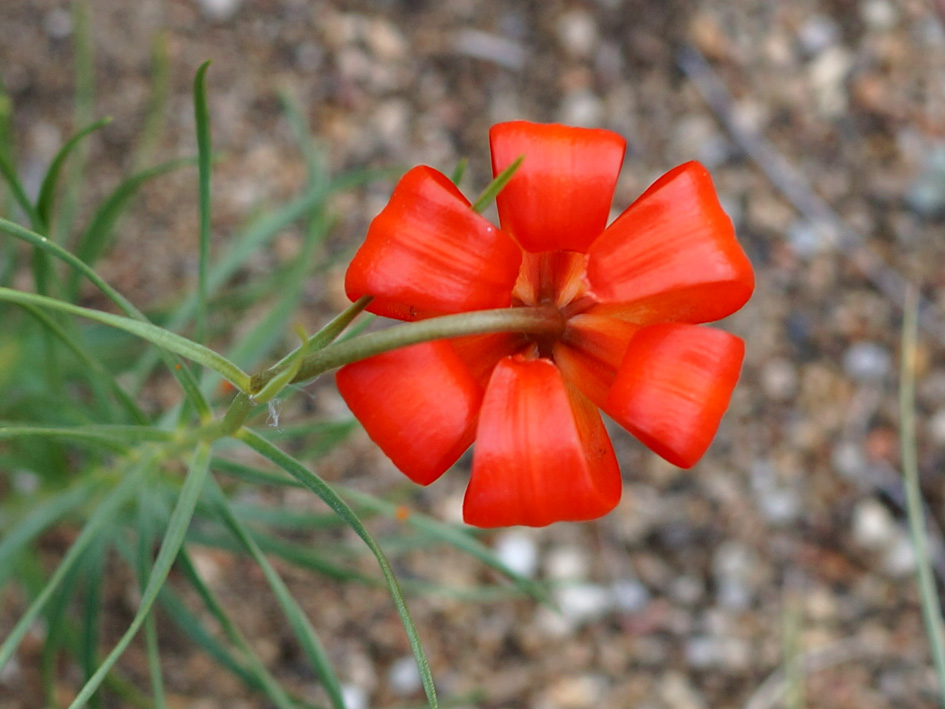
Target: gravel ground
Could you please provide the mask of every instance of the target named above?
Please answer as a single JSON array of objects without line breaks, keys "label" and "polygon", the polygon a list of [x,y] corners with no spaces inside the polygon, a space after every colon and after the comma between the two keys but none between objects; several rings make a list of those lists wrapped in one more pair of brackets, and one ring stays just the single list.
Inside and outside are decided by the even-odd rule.
[{"label": "gravel ground", "polygon": [[[129,169],[146,110],[151,44],[160,35],[170,56],[170,109],[160,155],[193,153],[190,87],[194,71],[206,58],[215,147],[225,155],[214,175],[214,234],[221,244],[254,209],[297,192],[305,169],[279,107],[279,91],[290,92],[304,109],[335,170],[429,163],[448,172],[463,155],[471,160],[465,184],[472,194],[489,179],[487,128],[494,121],[517,118],[608,127],[628,138],[628,154],[614,204],[619,211],[668,167],[695,158],[707,164],[757,271],[757,294],[726,326],[747,340],[745,372],[714,447],[695,469],[683,472],[661,462],[625,434],[614,434],[627,485],[619,508],[600,522],[496,532],[483,538],[524,572],[559,582],[560,615],[522,599],[472,603],[441,597],[413,597],[410,604],[445,698],[480,694],[463,706],[543,709],[780,707],[786,626],[794,628],[806,672],[805,707],[935,707],[936,688],[917,602],[911,551],[900,508],[896,389],[903,278],[917,284],[929,302],[918,354],[919,453],[923,487],[936,526],[943,521],[945,438],[945,244],[945,34],[942,16],[921,0],[799,0],[791,3],[709,0],[541,1],[477,0],[353,2],[318,0],[93,0],[97,112],[116,118],[93,144],[88,199],[107,192]],[[15,103],[21,165],[35,180],[71,127],[73,94],[72,21],[65,1],[4,0],[0,9],[0,72]],[[423,698],[406,639],[387,594],[285,570],[291,587],[323,637],[349,692],[350,708],[400,706]],[[141,201],[101,271],[141,306],[154,306],[194,281],[196,206],[194,180],[188,176],[159,180]],[[285,684],[320,699],[264,581],[249,563],[204,551],[201,566]],[[410,504],[444,519],[457,518],[468,461],[428,491],[410,490],[361,434],[327,460],[321,473],[377,493],[411,494]],[[172,706],[247,708],[264,705],[169,630],[164,646]],[[447,550],[406,554],[398,572],[459,587],[492,578],[479,565]],[[329,246],[334,254],[351,249],[389,194],[390,183],[378,183],[338,200],[339,225]],[[313,326],[340,307],[339,271],[310,287],[303,319]],[[0,678],[0,707],[29,708],[30,666]],[[319,408],[337,411],[339,401],[329,381],[311,390]],[[298,235],[289,232],[272,258],[290,258]],[[126,660],[133,677],[144,658],[140,646]],[[117,629],[129,610],[116,601]]]}]

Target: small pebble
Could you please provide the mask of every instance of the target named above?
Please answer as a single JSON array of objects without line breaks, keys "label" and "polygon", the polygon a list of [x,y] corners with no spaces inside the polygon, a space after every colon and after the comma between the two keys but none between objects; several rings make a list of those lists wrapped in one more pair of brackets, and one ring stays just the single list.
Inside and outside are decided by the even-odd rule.
[{"label": "small pebble", "polygon": [[223,22],[232,18],[236,13],[241,3],[241,0],[198,0],[197,4],[204,17],[212,21],[219,22]]},{"label": "small pebble", "polygon": [[582,580],[586,578],[589,572],[589,561],[588,554],[583,550],[576,547],[567,546],[554,548],[547,555],[545,561],[545,571],[548,579],[554,581],[567,581]]},{"label": "small pebble", "polygon": [[860,3],[860,16],[864,22],[870,29],[882,31],[891,29],[896,25],[899,20],[899,12],[896,5],[886,0],[866,0]]},{"label": "small pebble", "polygon": [[612,609],[614,600],[612,594],[604,587],[589,582],[561,587],[555,591],[555,598],[563,616],[572,626],[576,626],[599,619]]},{"label": "small pebble", "polygon": [[740,542],[728,541],[719,546],[713,557],[713,573],[716,583],[716,592],[719,603],[723,606],[732,609],[741,609],[746,607],[750,604],[752,597],[752,591],[751,587],[753,570],[757,563],[752,552]]},{"label": "small pebble", "polygon": [[63,39],[67,37],[72,33],[73,25],[71,13],[67,10],[62,8],[55,8],[46,13],[43,19],[43,28],[50,37],[54,39]]},{"label": "small pebble", "polygon": [[622,611],[630,613],[636,612],[641,610],[649,603],[651,596],[646,586],[637,580],[628,578],[619,580],[613,583],[611,587],[611,592],[614,604],[616,608]]},{"label": "small pebble", "polygon": [[916,559],[915,548],[910,537],[906,531],[900,528],[895,538],[884,555],[882,565],[883,569],[888,575],[898,578],[907,577],[915,573],[916,565]]},{"label": "small pebble", "polygon": [[348,709],[368,709],[368,693],[362,688],[355,685],[346,684],[341,686],[341,692],[345,708]]},{"label": "small pebble", "polygon": [[843,368],[846,374],[855,380],[862,382],[876,382],[881,380],[891,371],[892,357],[888,349],[874,342],[860,342],[850,346],[843,355]]},{"label": "small pebble", "polygon": [[560,110],[560,119],[564,124],[588,127],[598,127],[603,121],[604,107],[602,102],[598,96],[588,89],[578,89],[567,92],[563,98]]},{"label": "small pebble", "polygon": [[514,529],[500,534],[495,541],[494,550],[500,561],[512,571],[528,578],[533,577],[537,570],[539,558],[537,545],[529,534]]},{"label": "small pebble", "polygon": [[557,24],[557,28],[559,40],[566,51],[576,57],[587,57],[594,51],[598,43],[598,34],[597,25],[593,15],[583,10],[576,9],[563,13],[560,17]]},{"label": "small pebble", "polygon": [[945,407],[937,411],[932,415],[927,424],[930,437],[933,442],[939,445],[945,444]]},{"label": "small pebble", "polygon": [[898,532],[898,525],[887,508],[881,503],[873,498],[866,498],[857,503],[854,509],[852,519],[852,532],[854,540],[863,547],[872,550],[878,550],[886,548],[891,544]]},{"label": "small pebble", "polygon": [[399,696],[406,696],[414,694],[422,688],[422,681],[416,664],[416,660],[413,655],[408,655],[396,660],[391,666],[388,673],[388,681],[393,692]]},{"label": "small pebble", "polygon": [[816,55],[836,44],[840,36],[840,28],[832,18],[821,14],[813,14],[802,24],[798,31],[798,40],[803,51],[810,56]]},{"label": "small pebble", "polygon": [[772,358],[763,365],[760,377],[762,389],[769,398],[779,401],[785,401],[793,397],[797,390],[799,381],[797,369],[793,362],[785,358]]},{"label": "small pebble", "polygon": [[583,675],[574,677],[565,677],[557,680],[549,687],[546,693],[547,704],[541,705],[553,709],[583,709],[597,705],[600,701],[607,687],[607,679],[596,675]]}]

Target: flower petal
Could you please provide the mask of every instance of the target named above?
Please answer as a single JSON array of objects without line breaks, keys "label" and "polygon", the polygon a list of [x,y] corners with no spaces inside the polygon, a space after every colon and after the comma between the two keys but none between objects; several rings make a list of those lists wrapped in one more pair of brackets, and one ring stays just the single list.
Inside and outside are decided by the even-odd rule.
[{"label": "flower petal", "polygon": [[553,348],[554,359],[565,379],[579,390],[599,407],[603,406],[630,341],[639,326],[597,312],[598,308],[594,308],[570,318],[562,338]]},{"label": "flower petal", "polygon": [[594,519],[611,510],[620,499],[621,479],[611,444],[596,407],[575,389],[568,387],[551,360],[508,357],[498,362],[487,388],[480,417],[471,478],[464,502],[464,520],[481,528],[520,524],[542,526],[557,521]]},{"label": "flower petal", "polygon": [[523,163],[496,199],[501,225],[528,251],[566,250],[583,252],[605,228],[615,187],[624,156],[626,141],[617,134],[607,130],[570,127],[556,124],[538,124],[520,121],[495,124],[490,131],[493,173],[497,175],[521,156],[525,156]]},{"label": "flower petal", "polygon": [[656,453],[675,465],[689,469],[704,454],[713,439],[739,377],[744,354],[744,344],[741,339],[721,330],[684,323],[665,323],[642,328],[633,337],[604,406],[604,411]]},{"label": "flower petal", "polygon": [[364,243],[357,252],[346,273],[345,287],[349,298],[354,300],[366,294],[375,297],[367,309],[374,313],[403,320],[415,320],[427,316],[510,306],[512,289],[521,264],[521,250],[511,237],[471,210],[469,202],[448,178],[432,168],[421,166],[408,171],[397,185],[388,204],[371,223]]},{"label": "flower petal", "polygon": [[593,293],[601,302],[630,304],[631,316],[642,324],[670,321],[696,323],[713,321],[731,314],[747,302],[754,288],[754,277],[751,265],[736,239],[731,221],[720,205],[708,172],[700,163],[689,162],[670,171],[655,183],[606,229],[588,250],[588,277]]},{"label": "flower petal", "polygon": [[371,438],[403,473],[419,484],[426,485],[435,480],[453,464],[473,442],[483,390],[447,341],[433,341],[395,350],[344,366],[336,374],[337,388],[353,413]]}]

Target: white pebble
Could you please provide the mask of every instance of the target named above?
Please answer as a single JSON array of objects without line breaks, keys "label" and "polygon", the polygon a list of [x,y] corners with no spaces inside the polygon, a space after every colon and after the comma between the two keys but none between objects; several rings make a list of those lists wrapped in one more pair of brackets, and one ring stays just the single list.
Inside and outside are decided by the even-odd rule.
[{"label": "white pebble", "polygon": [[347,709],[368,709],[368,693],[362,688],[355,685],[346,684],[341,686],[341,692],[344,705]]},{"label": "white pebble", "polygon": [[545,560],[545,569],[548,579],[554,581],[567,581],[582,580],[587,577],[589,571],[588,562],[588,554],[582,549],[575,547],[559,547],[550,551]]},{"label": "white pebble", "polygon": [[863,382],[874,382],[882,380],[890,371],[892,362],[892,356],[886,348],[874,342],[860,342],[849,347],[843,355],[843,368],[847,375],[856,380]]},{"label": "white pebble", "polygon": [[395,661],[390,668],[388,675],[388,681],[394,693],[400,696],[405,696],[413,694],[421,689],[422,685],[422,681],[418,670],[414,656],[410,655],[401,658]]},{"label": "white pebble", "polygon": [[575,626],[598,619],[610,611],[613,605],[613,597],[608,590],[598,585],[587,583],[562,587],[556,591],[555,598],[563,616],[571,624]]},{"label": "white pebble", "polygon": [[578,57],[585,57],[590,55],[597,46],[598,42],[598,31],[594,17],[588,12],[581,10],[572,10],[561,15],[557,26],[558,35],[563,47],[571,54]]},{"label": "white pebble", "polygon": [[887,548],[895,538],[898,530],[897,524],[887,508],[874,498],[866,498],[859,502],[854,509],[852,521],[852,531],[854,540],[864,548],[875,550]]},{"label": "white pebble", "polygon": [[650,594],[646,586],[637,580],[628,578],[619,580],[613,583],[611,587],[611,592],[614,604],[616,608],[622,611],[630,613],[642,610],[650,602]]},{"label": "white pebble", "polygon": [[515,530],[510,530],[499,535],[495,542],[494,549],[497,556],[502,563],[515,573],[528,578],[533,577],[536,573],[539,559],[537,546],[529,534]]},{"label": "white pebble", "polygon": [[198,0],[197,3],[204,17],[212,21],[221,22],[231,19],[235,14],[239,8],[242,0]]},{"label": "white pebble", "polygon": [[933,442],[939,445],[945,444],[945,407],[935,412],[930,419],[928,423],[928,428],[930,436]]},{"label": "white pebble", "polygon": [[779,401],[789,400],[796,392],[798,387],[798,375],[796,366],[789,360],[785,358],[772,358],[763,365],[761,373],[761,381],[762,389],[769,398]]},{"label": "white pebble", "polygon": [[915,549],[910,537],[904,530],[899,529],[896,537],[886,552],[883,558],[883,570],[891,576],[899,578],[908,576],[916,572],[916,558]]},{"label": "white pebble", "polygon": [[899,20],[899,14],[895,5],[887,0],[867,0],[860,5],[860,15],[866,25],[875,30],[887,30],[893,28]]},{"label": "white pebble", "polygon": [[47,12],[43,19],[43,28],[50,37],[54,39],[63,39],[67,37],[72,33],[73,27],[72,16],[68,10],[61,8],[56,8]]},{"label": "white pebble", "polygon": [[835,44],[840,36],[840,28],[832,18],[821,14],[812,14],[798,30],[798,40],[803,50],[809,55],[815,55]]}]

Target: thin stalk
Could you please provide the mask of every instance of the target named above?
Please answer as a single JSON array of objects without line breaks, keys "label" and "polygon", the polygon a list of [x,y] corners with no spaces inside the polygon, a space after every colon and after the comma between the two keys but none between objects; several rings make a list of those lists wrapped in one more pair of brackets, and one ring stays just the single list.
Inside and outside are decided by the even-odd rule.
[{"label": "thin stalk", "polygon": [[[406,323],[326,346],[305,358],[291,383],[304,382],[334,368],[392,350],[432,340],[504,332],[513,332],[525,334],[561,334],[565,323],[560,311],[554,306],[535,307],[522,307],[471,312]],[[280,372],[278,367],[253,376],[250,389],[254,393],[259,391]]]},{"label": "thin stalk", "polygon": [[907,291],[902,334],[900,386],[900,432],[906,505],[910,533],[916,554],[916,568],[922,611],[940,691],[939,704],[945,709],[945,642],[940,602],[930,564],[923,504],[919,482],[914,401],[915,394],[917,321],[918,321],[917,295],[913,287]]}]

